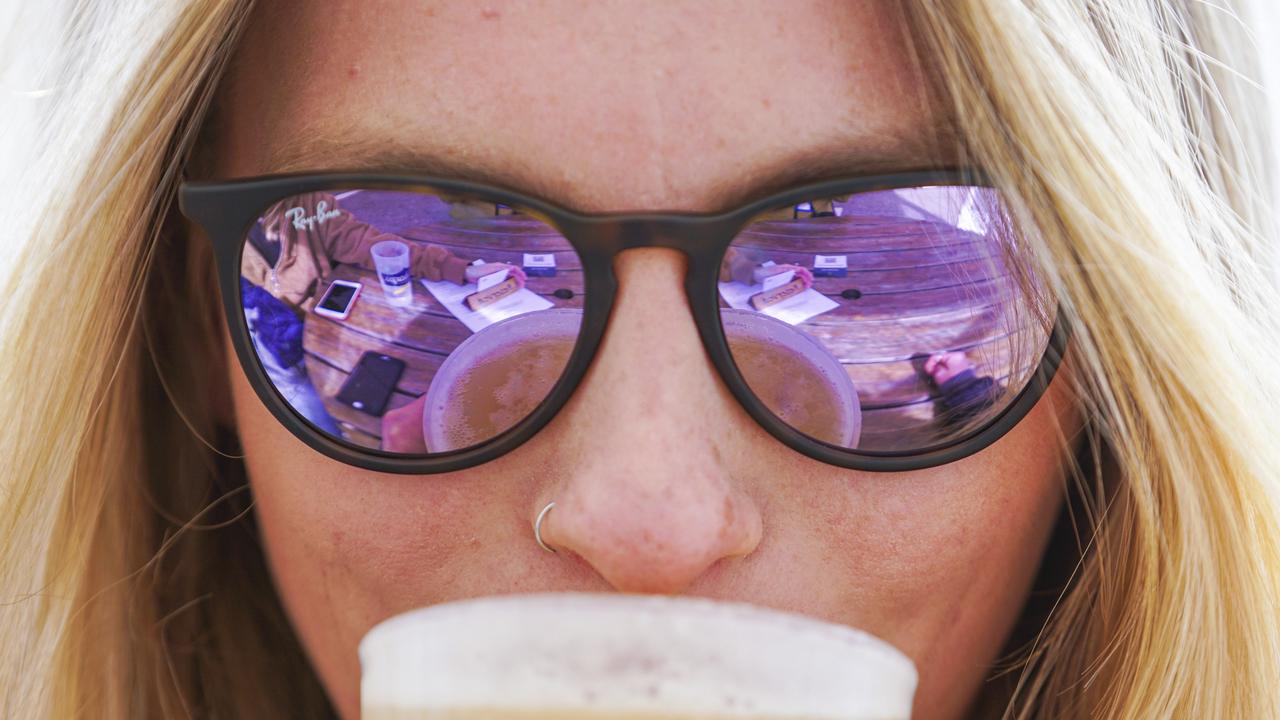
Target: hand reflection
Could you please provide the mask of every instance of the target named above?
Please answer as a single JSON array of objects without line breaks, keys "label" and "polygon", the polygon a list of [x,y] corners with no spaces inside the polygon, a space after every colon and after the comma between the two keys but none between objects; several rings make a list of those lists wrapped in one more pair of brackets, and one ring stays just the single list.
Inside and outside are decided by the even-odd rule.
[{"label": "hand reflection", "polygon": [[382,418],[382,436],[381,449],[390,452],[410,454],[424,454],[428,452],[423,432],[423,418],[426,401],[425,393],[412,402],[403,406],[386,412]]},{"label": "hand reflection", "polygon": [[478,265],[471,265],[466,268],[465,273],[466,282],[475,283],[481,278],[504,269],[509,270],[509,277],[515,278],[519,287],[524,288],[527,278],[523,269],[510,263],[485,263]]}]

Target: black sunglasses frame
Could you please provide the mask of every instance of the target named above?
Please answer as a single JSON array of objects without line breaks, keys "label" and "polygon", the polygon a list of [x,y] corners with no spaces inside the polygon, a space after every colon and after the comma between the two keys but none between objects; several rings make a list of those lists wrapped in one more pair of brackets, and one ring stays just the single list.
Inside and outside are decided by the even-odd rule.
[{"label": "black sunglasses frame", "polygon": [[[916,470],[949,463],[984,449],[1004,435],[1024,417],[1044,393],[1064,356],[1071,332],[1060,303],[1046,350],[1034,374],[1016,399],[988,424],[952,441],[910,453],[857,451],[819,441],[795,430],[776,416],[752,393],[733,360],[721,325],[717,291],[720,264],[733,239],[759,214],[815,198],[930,185],[992,186],[978,169],[942,169],[840,179],[796,187],[718,214],[666,213],[580,214],[531,196],[484,184],[431,177],[352,173],[274,175],[228,181],[183,182],[178,198],[182,213],[203,228],[212,243],[221,297],[235,352],[253,389],[271,413],[299,439],[322,454],[356,467],[389,473],[430,474],[467,469],[504,455],[526,442],[558,413],[581,382],[603,339],[617,289],[612,263],[620,251],[654,246],[679,251],[689,259],[685,287],[695,323],[710,360],[736,399],[759,424],[785,445],[807,456],[843,468],[881,472]],[[240,265],[247,232],[265,209],[292,194],[352,188],[406,191],[461,196],[507,205],[545,222],[564,237],[580,256],[584,274],[583,322],[566,368],[545,400],[530,415],[491,441],[454,452],[412,456],[361,447],[331,438],[297,414],[269,380],[253,348],[240,298]]]}]

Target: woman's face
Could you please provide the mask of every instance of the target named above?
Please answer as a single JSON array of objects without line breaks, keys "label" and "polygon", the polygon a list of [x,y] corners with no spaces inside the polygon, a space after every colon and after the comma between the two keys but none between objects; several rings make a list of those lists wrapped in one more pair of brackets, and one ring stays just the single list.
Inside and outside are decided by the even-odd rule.
[{"label": "woman's face", "polygon": [[[374,623],[409,608],[488,594],[558,590],[667,593],[746,601],[863,628],[903,649],[921,670],[916,712],[922,718],[956,718],[974,697],[1024,603],[1062,497],[1058,426],[1071,437],[1079,423],[1061,371],[1050,391],[1019,425],[992,447],[958,462],[918,472],[877,474],[830,467],[788,449],[758,427],[731,396],[704,355],[684,293],[682,255],[667,249],[625,251],[616,262],[619,296],[603,346],[582,386],[555,420],[518,451],[470,470],[424,478],[356,470],[314,452],[286,431],[258,401],[232,356],[230,382],[270,566],[287,611],[320,677],[344,717],[358,716],[358,640]],[[534,193],[582,211],[715,210],[796,181],[819,164],[847,173],[915,167],[948,159],[948,122],[933,106],[886,3],[710,3],[275,3],[255,16],[222,92],[213,148],[221,177],[385,164],[390,151],[398,170],[470,175]],[[542,537],[561,552],[549,554],[535,545],[531,522],[553,500]]]}]

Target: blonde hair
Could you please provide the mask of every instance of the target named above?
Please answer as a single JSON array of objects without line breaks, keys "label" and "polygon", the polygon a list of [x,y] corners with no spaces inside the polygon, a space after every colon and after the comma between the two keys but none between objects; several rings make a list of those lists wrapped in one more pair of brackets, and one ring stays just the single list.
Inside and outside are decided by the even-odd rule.
[{"label": "blonde hair", "polygon": [[[1090,422],[1087,450],[1073,471],[1078,547],[1065,561],[1073,577],[1046,617],[1033,616],[1033,640],[1012,655],[978,707],[1014,718],[1280,717],[1280,631],[1276,630],[1280,531],[1273,489],[1280,449],[1267,432],[1280,389],[1269,355],[1280,349],[1266,176],[1255,163],[1265,150],[1260,95],[1248,79],[1255,70],[1241,24],[1224,9],[1194,0],[918,0],[905,6],[907,25],[950,102],[966,153],[989,171],[1023,226],[1038,228],[1030,249],[1075,326],[1073,379]],[[70,16],[61,71],[41,107],[36,151],[46,158],[29,169],[17,226],[24,241],[4,289],[13,307],[0,336],[0,393],[7,405],[0,434],[0,589],[0,714],[7,717],[314,716],[332,712],[287,623],[262,558],[232,432],[219,426],[209,385],[225,372],[208,258],[198,243],[188,246],[171,210],[179,172],[248,10],[246,2],[196,1],[128,6],[111,16],[89,3]]]}]

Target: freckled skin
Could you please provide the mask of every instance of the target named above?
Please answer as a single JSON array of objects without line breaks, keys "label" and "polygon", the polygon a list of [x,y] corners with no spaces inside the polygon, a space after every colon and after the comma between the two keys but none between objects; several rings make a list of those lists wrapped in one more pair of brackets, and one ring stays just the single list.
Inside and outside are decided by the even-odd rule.
[{"label": "freckled skin", "polygon": [[[916,718],[961,718],[1023,605],[1061,499],[1061,458],[1054,450],[1057,422],[1069,434],[1080,424],[1061,375],[1025,421],[992,447],[955,464],[909,474],[860,473],[831,467],[791,452],[757,427],[720,383],[697,338],[682,287],[683,257],[671,250],[626,252],[616,264],[620,292],[608,334],[585,382],[559,416],[533,440],[509,455],[472,470],[431,477],[394,476],[357,470],[319,456],[291,436],[264,410],[231,357],[231,386],[269,560],[283,602],[318,673],[344,718],[359,716],[357,641],[375,622],[412,607],[486,594],[554,590],[686,593],[793,610],[865,629],[900,647],[921,670]],[[445,154],[582,210],[716,210],[720,189],[736,183],[747,194],[753,171],[796,149],[842,143],[872,151],[890,134],[924,134],[933,117],[885,11],[888,3],[634,4],[373,4],[280,2],[259,8],[223,88],[215,147],[224,178],[265,173],[272,146],[298,134],[338,128]],[[543,536],[560,554],[545,553],[534,542],[531,525],[539,510],[554,498]]]}]

